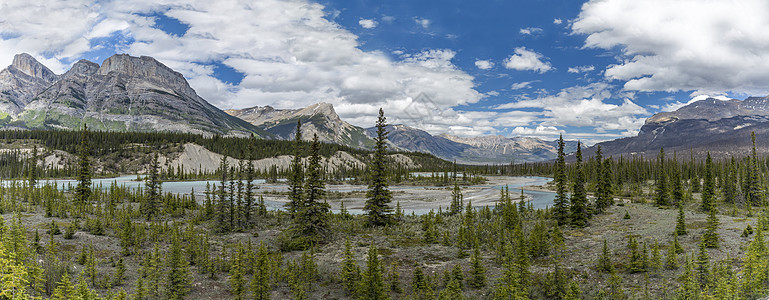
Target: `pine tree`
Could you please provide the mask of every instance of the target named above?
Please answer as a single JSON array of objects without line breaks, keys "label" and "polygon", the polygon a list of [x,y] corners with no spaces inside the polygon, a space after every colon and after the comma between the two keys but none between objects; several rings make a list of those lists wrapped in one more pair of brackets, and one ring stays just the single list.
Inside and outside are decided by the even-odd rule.
[{"label": "pine tree", "polygon": [[675,270],[679,268],[678,258],[675,247],[674,246],[671,241],[671,243],[668,247],[666,254],[665,268],[669,270]]},{"label": "pine tree", "polygon": [[362,283],[360,289],[360,299],[371,300],[388,299],[387,293],[385,291],[384,282],[382,276],[382,269],[379,261],[377,247],[372,243],[368,251],[367,268],[363,274]]},{"label": "pine tree", "polygon": [[80,134],[80,145],[78,151],[78,183],[76,187],[74,201],[80,215],[84,213],[85,206],[89,204],[92,191],[91,190],[91,181],[92,171],[90,162],[89,133],[87,125],[83,125],[83,128]]},{"label": "pine tree", "polygon": [[461,300],[465,299],[462,293],[461,288],[461,283],[455,278],[451,278],[448,283],[446,287],[439,295],[438,300]]},{"label": "pine tree", "polygon": [[175,230],[168,256],[166,268],[168,270],[166,274],[166,299],[183,299],[188,294],[191,283],[191,275],[188,269],[188,263],[187,259],[184,255],[181,244],[181,239],[179,235]]},{"label": "pine tree", "polygon": [[697,279],[702,287],[708,286],[710,283],[710,273],[709,256],[706,249],[707,246],[703,239],[699,245],[699,249],[696,260]]},{"label": "pine tree", "polygon": [[553,214],[558,224],[562,226],[568,223],[569,217],[569,200],[567,196],[567,183],[565,159],[563,136],[561,135],[558,142],[558,153],[555,168],[554,180],[556,187],[556,196],[554,201]]},{"label": "pine tree", "polygon": [[157,153],[155,153],[151,161],[146,179],[146,196],[141,209],[144,215],[146,215],[147,221],[151,221],[158,212],[161,201],[161,186],[162,184],[159,177],[160,167]]},{"label": "pine tree", "polygon": [[714,173],[712,160],[709,151],[707,155],[705,167],[705,174],[704,179],[703,190],[701,195],[702,199],[702,207],[705,212],[709,212],[714,209],[715,205],[714,203],[715,201],[714,197],[715,195],[715,185],[713,171]]},{"label": "pine tree", "polygon": [[255,178],[255,170],[253,162],[255,158],[255,151],[254,146],[255,142],[255,138],[252,133],[251,138],[249,145],[248,163],[246,163],[245,176],[245,188],[244,190],[245,206],[243,210],[243,214],[246,225],[250,227],[253,223],[252,216],[255,211],[254,204],[255,206],[255,197],[254,190],[256,187],[253,182]]},{"label": "pine tree", "polygon": [[703,242],[706,248],[719,248],[719,235],[717,231],[719,226],[719,220],[716,214],[716,209],[711,207],[706,223],[706,227],[705,232],[703,235]]},{"label": "pine tree", "polygon": [[256,256],[256,264],[254,267],[254,274],[251,283],[251,287],[253,298],[255,300],[266,300],[270,299],[270,264],[267,249],[263,243],[261,243]]},{"label": "pine tree", "polygon": [[125,279],[126,265],[125,267],[124,261],[122,257],[121,256],[118,260],[113,278],[113,284],[117,286],[119,286],[123,284]]},{"label": "pine tree", "polygon": [[629,271],[632,273],[642,272],[645,271],[644,260],[643,258],[637,242],[634,236],[630,235],[628,242],[628,247],[630,251],[630,256]]},{"label": "pine tree", "polygon": [[376,143],[372,160],[369,166],[369,172],[371,177],[367,194],[367,200],[364,209],[367,213],[368,217],[368,224],[372,226],[382,226],[390,223],[392,208],[388,206],[392,200],[392,196],[391,192],[388,188],[386,161],[386,139],[387,141],[386,121],[383,110],[380,107],[378,120],[376,124],[377,132]]},{"label": "pine tree", "polygon": [[752,153],[750,159],[750,165],[748,166],[747,185],[745,192],[748,205],[763,205],[765,200],[764,189],[761,178],[761,175],[759,165],[759,160],[756,149],[756,140],[755,133],[751,131],[752,149]]},{"label": "pine tree", "polygon": [[471,257],[471,266],[470,275],[467,280],[470,287],[478,289],[484,287],[486,284],[486,270],[483,264],[478,241],[476,240],[474,244],[474,248],[473,253]]},{"label": "pine tree", "polygon": [[669,194],[667,182],[667,178],[665,166],[665,156],[664,149],[660,147],[660,152],[658,156],[656,169],[655,186],[655,204],[658,206],[665,206],[669,205]]},{"label": "pine tree", "polygon": [[221,232],[228,232],[231,228],[229,227],[228,216],[228,211],[231,209],[227,203],[227,192],[226,187],[228,179],[228,173],[229,169],[227,160],[227,156],[223,156],[220,161],[220,165],[218,170],[220,173],[220,181],[218,193],[217,214],[217,229]]},{"label": "pine tree", "polygon": [[597,145],[595,159],[598,164],[598,181],[596,195],[596,209],[599,213],[604,211],[613,204],[612,189],[612,180],[611,159],[609,158],[603,159],[600,145]]},{"label": "pine tree", "polygon": [[681,176],[679,168],[675,158],[673,159],[671,170],[671,175],[670,182],[672,186],[671,188],[672,204],[679,205],[684,201],[684,191],[683,186],[681,180]]},{"label": "pine tree", "polygon": [[611,253],[608,247],[607,241],[605,238],[603,244],[602,252],[599,258],[597,266],[598,270],[604,272],[611,272],[615,269],[611,260]]},{"label": "pine tree", "polygon": [[231,293],[234,295],[234,299],[242,300],[246,291],[246,281],[245,277],[246,269],[245,271],[246,266],[244,264],[245,252],[242,246],[239,243],[237,249],[233,252],[232,263],[229,269],[229,281],[231,289]]},{"label": "pine tree", "polygon": [[301,120],[297,120],[294,149],[294,154],[291,165],[291,172],[288,179],[289,201],[286,205],[287,211],[294,217],[302,206],[302,202],[304,198],[303,185],[304,187],[304,167],[302,161],[302,157],[304,154],[304,148],[302,140],[301,125]]},{"label": "pine tree", "polygon": [[452,200],[450,205],[450,209],[449,214],[454,215],[462,212],[463,206],[463,196],[457,182],[455,182],[454,187],[452,191]]},{"label": "pine tree", "polygon": [[360,280],[360,270],[356,263],[355,257],[352,252],[351,245],[349,239],[346,239],[345,244],[345,248],[343,260],[340,272],[341,280],[346,291],[350,295],[355,295],[355,292]]},{"label": "pine tree", "polygon": [[659,244],[657,240],[655,239],[652,249],[652,250],[649,268],[654,271],[659,271],[662,267],[662,259]]},{"label": "pine tree", "polygon": [[674,231],[674,235],[678,236],[679,235],[686,235],[687,231],[685,221],[685,215],[683,209],[683,204],[680,200],[678,203],[678,214],[677,218],[676,227]]},{"label": "pine tree", "polygon": [[330,208],[327,202],[320,202],[325,196],[325,185],[322,179],[323,176],[322,171],[320,151],[320,144],[315,134],[310,149],[310,155],[306,175],[305,185],[303,189],[305,197],[298,208],[291,231],[303,240],[306,246],[323,242],[329,233],[329,212]]},{"label": "pine tree", "polygon": [[580,142],[578,142],[576,151],[575,176],[572,195],[571,198],[571,223],[576,227],[582,227],[586,226],[590,214],[588,210],[587,195],[585,189],[585,171],[582,164],[582,155]]}]

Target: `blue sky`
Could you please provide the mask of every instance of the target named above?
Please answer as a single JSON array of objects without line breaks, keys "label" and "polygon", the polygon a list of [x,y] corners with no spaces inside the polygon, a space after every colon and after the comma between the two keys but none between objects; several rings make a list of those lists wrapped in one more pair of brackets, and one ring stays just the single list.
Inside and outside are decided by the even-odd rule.
[{"label": "blue sky", "polygon": [[559,134],[590,143],[634,135],[648,116],[660,111],[675,109],[704,95],[742,99],[750,95],[766,96],[769,91],[769,4],[759,0],[731,1],[679,0],[527,1],[386,1],[234,0],[212,1],[178,0],[99,1],[91,0],[49,1],[8,0],[0,9],[0,64],[8,65],[15,53],[28,52],[60,74],[81,58],[99,63],[115,53],[152,56],[183,74],[199,94],[222,109],[269,105],[279,108],[296,108],[322,101],[332,103],[342,118],[358,126],[372,126],[379,106],[384,108],[391,123],[404,123],[436,134],[530,136],[553,140]]}]

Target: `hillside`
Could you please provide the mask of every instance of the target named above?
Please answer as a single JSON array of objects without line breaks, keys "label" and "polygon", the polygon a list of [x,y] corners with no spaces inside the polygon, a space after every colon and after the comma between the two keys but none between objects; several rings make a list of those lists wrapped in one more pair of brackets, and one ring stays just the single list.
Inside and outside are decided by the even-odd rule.
[{"label": "hillside", "polygon": [[229,116],[200,97],[189,85],[184,77],[151,57],[134,57],[126,55],[115,55],[106,59],[101,65],[85,60],[77,61],[70,70],[59,76],[27,54],[17,54],[11,65],[0,72],[0,126],[7,128],[52,129],[77,129],[84,123],[97,130],[126,131],[167,131],[203,134],[220,134],[247,135],[254,133],[267,139],[271,135],[239,119]]}]

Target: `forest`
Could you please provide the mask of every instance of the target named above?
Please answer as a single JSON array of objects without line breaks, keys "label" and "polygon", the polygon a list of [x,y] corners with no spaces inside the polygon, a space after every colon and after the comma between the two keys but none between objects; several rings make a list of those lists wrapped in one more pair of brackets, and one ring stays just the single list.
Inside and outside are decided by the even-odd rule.
[{"label": "forest", "polygon": [[[116,133],[81,131],[1,131],[3,142],[36,141],[44,151],[59,150],[77,154],[76,161],[63,170],[41,168],[37,146],[32,152],[6,151],[0,157],[0,299],[572,299],[757,299],[765,296],[769,287],[769,253],[763,232],[769,229],[767,207],[769,160],[756,154],[715,161],[709,157],[697,161],[693,153],[667,153],[661,148],[658,157],[602,157],[599,147],[594,157],[583,158],[580,144],[568,163],[561,138],[557,161],[506,165],[464,166],[420,154],[421,170],[438,174],[425,182],[451,191],[451,204],[420,215],[406,213],[393,198],[392,186],[418,180],[404,174],[414,171],[388,161],[386,118],[380,109],[375,150],[367,151],[320,143],[316,136],[309,142],[303,140],[300,122],[293,142],[167,133]],[[164,148],[191,141],[226,156],[251,159],[292,153],[291,168],[264,175],[247,162],[233,167],[223,158],[217,171],[206,175],[164,169],[158,160]],[[552,182],[542,188],[556,192],[553,204],[542,210],[526,204],[526,194],[502,188],[495,206],[475,206],[462,195],[466,186],[480,183],[482,176],[535,176],[552,177]],[[141,146],[144,162],[144,188],[131,189],[116,184],[100,190],[91,184],[94,177],[121,174],[119,168],[96,174],[93,166],[94,158],[119,153],[130,145]],[[368,186],[363,215],[329,209],[327,184],[343,177],[352,177]],[[286,206],[280,210],[268,210],[254,179],[271,177],[287,179]],[[339,150],[348,151],[366,160],[367,168],[340,175],[327,174],[321,159]],[[194,178],[216,179],[202,199],[192,194],[163,193],[163,181]],[[43,182],[42,178],[75,178],[76,188],[67,191]]]}]

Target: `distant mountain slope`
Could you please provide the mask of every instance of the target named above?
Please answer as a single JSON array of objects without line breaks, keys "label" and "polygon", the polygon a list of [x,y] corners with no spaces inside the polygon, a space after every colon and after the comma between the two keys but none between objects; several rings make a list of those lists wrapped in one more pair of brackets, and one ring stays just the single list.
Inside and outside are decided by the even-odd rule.
[{"label": "distant mountain slope", "polygon": [[270,137],[271,135],[239,119],[230,116],[207,102],[195,93],[181,74],[172,70],[151,57],[134,57],[126,55],[115,55],[105,60],[101,66],[86,60],[79,61],[65,74],[57,75],[26,53],[15,56],[13,64],[0,72],[0,126],[43,129],[50,128],[76,129],[85,123],[95,130],[140,131],[170,131],[209,134],[227,134],[244,135],[255,133],[262,137]]},{"label": "distant mountain slope", "polygon": [[319,103],[300,109],[278,109],[268,106],[258,107],[260,106],[237,110],[227,110],[226,113],[239,118],[266,131],[281,139],[288,140],[295,138],[297,120],[303,121],[302,130],[303,138],[307,140],[312,139],[313,135],[317,134],[320,141],[345,145],[358,148],[372,148],[375,142],[366,135],[364,129],[350,124],[342,120],[337,114],[331,104],[325,103]]},{"label": "distant mountain slope", "polygon": [[[475,164],[506,164],[512,162],[528,162],[549,160],[555,158],[557,153],[557,141],[544,141],[534,138],[522,137],[508,138],[501,136],[485,136],[470,138],[464,138],[445,134],[434,136],[424,131],[403,125],[389,125],[387,129],[389,133],[388,138],[392,144],[400,149],[411,151],[427,152],[447,160],[455,160],[460,163]],[[568,141],[564,150],[570,152],[576,149],[576,142]],[[366,130],[370,136],[375,136],[375,128],[370,128]]]},{"label": "distant mountain slope", "polygon": [[[696,156],[702,158],[709,152],[716,158],[723,158],[733,156],[741,156],[749,154],[752,145],[750,137],[751,132],[756,132],[758,151],[764,153],[769,152],[769,97],[750,97],[743,101],[737,100],[721,100],[710,98],[692,103],[672,112],[659,113],[647,119],[637,136],[599,143],[605,155],[641,155],[654,158],[662,147],[671,157],[674,151],[680,156],[689,157],[691,151]],[[595,152],[595,146],[585,151],[589,155]]]}]

